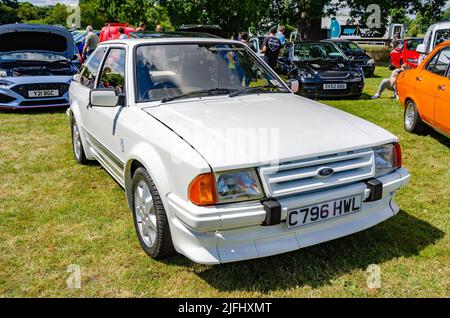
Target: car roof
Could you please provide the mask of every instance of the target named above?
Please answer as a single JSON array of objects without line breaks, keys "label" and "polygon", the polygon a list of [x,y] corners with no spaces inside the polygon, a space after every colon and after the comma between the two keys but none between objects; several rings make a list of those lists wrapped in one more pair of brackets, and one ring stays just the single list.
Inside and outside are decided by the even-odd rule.
[{"label": "car roof", "polygon": [[217,36],[200,32],[188,32],[184,31],[166,32],[160,32],[153,31],[149,32],[131,32],[130,34],[135,38],[145,39],[160,38],[189,38],[187,37],[194,38],[220,38]]},{"label": "car roof", "polygon": [[319,40],[323,42],[328,42],[326,41],[331,42],[354,42],[348,39],[343,39],[339,38],[337,39],[327,39]]},{"label": "car roof", "polygon": [[140,45],[151,44],[165,44],[202,43],[232,44],[237,44],[245,46],[242,42],[220,38],[214,37],[167,37],[163,38],[138,38],[118,39],[105,41],[100,43],[99,46],[108,46],[120,44],[125,45],[132,47]]},{"label": "car roof", "polygon": [[444,22],[439,22],[431,25],[429,28],[429,30],[434,30],[444,28],[450,28],[450,21],[442,21]]},{"label": "car roof", "polygon": [[314,43],[318,44],[322,43],[331,42],[333,41],[321,40],[316,40],[318,41],[310,40],[306,40],[302,41],[295,41],[291,43],[296,44],[303,44]]}]

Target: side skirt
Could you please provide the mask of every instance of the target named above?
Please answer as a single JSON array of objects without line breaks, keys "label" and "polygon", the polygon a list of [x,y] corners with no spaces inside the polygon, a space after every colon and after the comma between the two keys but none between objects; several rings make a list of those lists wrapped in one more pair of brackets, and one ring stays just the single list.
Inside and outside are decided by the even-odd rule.
[{"label": "side skirt", "polygon": [[87,141],[89,145],[89,149],[92,153],[96,159],[103,167],[119,184],[123,188],[125,188],[124,177],[124,163],[118,158],[113,154],[102,144],[83,128]]}]

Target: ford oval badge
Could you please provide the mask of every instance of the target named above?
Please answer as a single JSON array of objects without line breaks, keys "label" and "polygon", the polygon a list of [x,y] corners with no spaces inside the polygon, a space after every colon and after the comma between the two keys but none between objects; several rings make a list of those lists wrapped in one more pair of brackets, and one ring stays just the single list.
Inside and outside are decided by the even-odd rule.
[{"label": "ford oval badge", "polygon": [[317,173],[319,175],[317,176],[323,177],[327,177],[331,176],[334,172],[334,170],[332,168],[326,167],[324,168],[319,169]]}]

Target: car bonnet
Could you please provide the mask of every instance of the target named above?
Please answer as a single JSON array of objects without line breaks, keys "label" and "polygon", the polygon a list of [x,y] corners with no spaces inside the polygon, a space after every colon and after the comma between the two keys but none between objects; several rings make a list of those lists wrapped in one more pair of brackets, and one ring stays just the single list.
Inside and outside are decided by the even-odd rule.
[{"label": "car bonnet", "polygon": [[71,33],[62,27],[45,25],[14,24],[0,25],[0,60],[3,55],[14,53],[33,52],[51,53],[63,56],[68,59],[71,59],[75,51],[75,45]]}]

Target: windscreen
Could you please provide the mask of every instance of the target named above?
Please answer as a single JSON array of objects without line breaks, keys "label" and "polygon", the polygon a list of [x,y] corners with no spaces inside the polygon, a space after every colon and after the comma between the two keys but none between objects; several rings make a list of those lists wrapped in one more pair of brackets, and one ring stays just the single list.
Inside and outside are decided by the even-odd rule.
[{"label": "windscreen", "polygon": [[335,45],[328,43],[312,42],[314,43],[296,43],[294,46],[294,60],[299,61],[307,61],[318,60],[323,59],[324,60],[345,59],[341,52],[337,49]]},{"label": "windscreen", "polygon": [[237,91],[250,87],[266,88],[271,92],[288,92],[285,86],[275,75],[262,65],[258,58],[249,53],[248,49],[241,45],[197,43],[193,44],[183,44],[151,45],[139,46],[136,51],[136,82],[138,101],[149,101],[158,100],[205,90],[213,90],[226,92],[231,91]]}]

